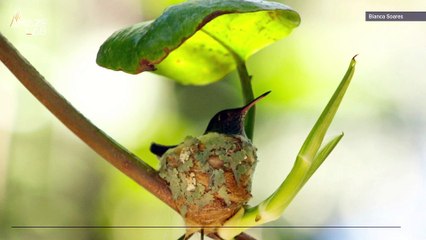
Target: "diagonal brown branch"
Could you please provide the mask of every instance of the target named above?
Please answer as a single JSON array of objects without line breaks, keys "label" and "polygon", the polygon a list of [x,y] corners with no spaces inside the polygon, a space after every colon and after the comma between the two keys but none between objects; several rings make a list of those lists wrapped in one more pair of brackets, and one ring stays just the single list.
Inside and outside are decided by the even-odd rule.
[{"label": "diagonal brown branch", "polygon": [[[90,147],[96,152],[118,169],[157,197],[178,212],[167,184],[158,176],[158,172],[115,141],[92,123],[75,108],[48,83],[44,78],[16,49],[0,32],[0,59],[4,64],[29,91],[54,115],[67,127]],[[235,239],[248,240],[255,239],[244,233],[240,233]]]},{"label": "diagonal brown branch", "polygon": [[89,121],[50,85],[44,78],[14,47],[0,32],[0,59],[5,65],[28,90],[47,108],[67,127],[97,153],[121,171],[175,210],[177,210],[170,191],[166,183],[158,176],[158,172],[119,144]]}]

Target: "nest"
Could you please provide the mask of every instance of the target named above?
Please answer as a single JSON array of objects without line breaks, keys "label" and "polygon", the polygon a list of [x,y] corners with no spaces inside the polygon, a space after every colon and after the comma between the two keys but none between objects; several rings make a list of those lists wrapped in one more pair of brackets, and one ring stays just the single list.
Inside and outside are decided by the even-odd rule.
[{"label": "nest", "polygon": [[162,156],[161,161],[160,176],[168,183],[174,199],[179,210],[184,219],[187,226],[197,226],[198,228],[208,226],[206,233],[216,231],[210,226],[222,226],[224,222],[235,214],[240,208],[244,206],[251,197],[251,181],[256,163],[256,149],[249,140],[242,136],[234,135],[227,135],[215,133],[208,133],[197,138],[191,137],[187,137],[184,142],[172,149],[170,149]]}]

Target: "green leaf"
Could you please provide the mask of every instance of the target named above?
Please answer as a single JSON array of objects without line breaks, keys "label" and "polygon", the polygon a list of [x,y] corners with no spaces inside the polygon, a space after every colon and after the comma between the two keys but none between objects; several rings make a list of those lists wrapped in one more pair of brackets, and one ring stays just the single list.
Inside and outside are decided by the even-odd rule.
[{"label": "green leaf", "polygon": [[[318,156],[318,162],[315,162],[315,158],[322,143],[325,135],[332,121],[345,94],[354,73],[356,61],[355,62],[355,56],[351,61],[348,70],[328,103],[317,121],[306,139],[299,152],[294,166],[289,175],[275,193],[270,196],[269,200],[265,201],[266,205],[265,207],[266,211],[272,211],[281,214],[300,189],[324,160],[322,158],[327,156],[338,142],[340,140],[338,136],[330,142]],[[290,192],[288,188],[289,182],[292,187]]]},{"label": "green leaf", "polygon": [[341,82],[330,100],[317,121],[309,134],[299,152],[298,156],[307,161],[312,161],[317,153],[321,145],[325,135],[336,113],[351,80],[355,70],[356,61],[354,56],[350,63],[349,67]]},{"label": "green leaf", "polygon": [[324,161],[337,145],[345,134],[342,133],[336,136],[331,140],[322,148],[320,150],[316,156],[305,178],[304,182],[306,183],[315,172],[321,165]]},{"label": "green leaf", "polygon": [[192,0],[170,7],[158,18],[154,21],[139,23],[115,32],[100,48],[97,58],[97,63],[101,66],[115,70],[120,70],[128,73],[135,74],[145,71],[154,71],[159,74],[172,78],[183,84],[207,84],[219,80],[236,67],[234,59],[235,55],[244,60],[259,50],[276,41],[288,35],[300,22],[300,18],[297,12],[282,4],[273,2],[256,0]]},{"label": "green leaf", "polygon": [[335,137],[320,150],[325,135],[332,121],[353,76],[356,62],[354,56],[345,75],[325,108],[306,139],[297,156],[294,166],[286,178],[276,191],[269,197],[256,206],[251,208],[241,210],[227,221],[223,226],[246,226],[248,227],[235,229],[231,228],[222,228],[218,230],[218,234],[225,239],[233,237],[251,226],[255,226],[272,221],[280,217],[283,212],[291,202],[303,186],[324,161],[344,135],[341,134]]}]

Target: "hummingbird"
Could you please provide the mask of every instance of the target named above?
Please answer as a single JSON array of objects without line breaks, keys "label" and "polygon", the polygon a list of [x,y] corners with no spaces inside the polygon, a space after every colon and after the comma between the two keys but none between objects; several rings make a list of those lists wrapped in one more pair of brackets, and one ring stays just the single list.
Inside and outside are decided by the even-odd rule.
[{"label": "hummingbird", "polygon": [[220,226],[246,204],[251,197],[251,181],[257,161],[256,148],[246,136],[244,125],[244,120],[247,113],[256,103],[270,93],[270,91],[261,95],[244,106],[220,111],[211,118],[203,135],[196,137],[187,136],[179,145],[168,146],[155,143],[151,144],[150,151],[159,157],[160,163],[159,176],[167,182],[180,213],[188,226],[201,226],[200,229],[187,228],[187,236],[196,231],[204,229],[208,235],[216,230],[210,226]]},{"label": "hummingbird", "polygon": [[[220,111],[213,116],[210,121],[203,135],[213,132],[221,134],[230,135],[239,135],[247,138],[245,133],[244,122],[245,117],[248,111],[260,100],[269,94],[272,91],[267,91],[244,106],[239,108],[227,109]],[[150,147],[150,151],[154,154],[160,157],[169,149],[177,147],[179,145],[168,145],[170,146],[154,143],[152,143]]]}]

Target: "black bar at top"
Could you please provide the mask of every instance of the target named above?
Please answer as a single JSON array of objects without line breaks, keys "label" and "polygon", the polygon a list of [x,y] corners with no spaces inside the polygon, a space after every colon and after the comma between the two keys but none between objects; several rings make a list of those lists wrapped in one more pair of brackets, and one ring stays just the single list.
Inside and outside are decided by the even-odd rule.
[{"label": "black bar at top", "polygon": [[426,12],[424,11],[371,11],[366,11],[365,14],[365,20],[368,21],[426,21]]}]

